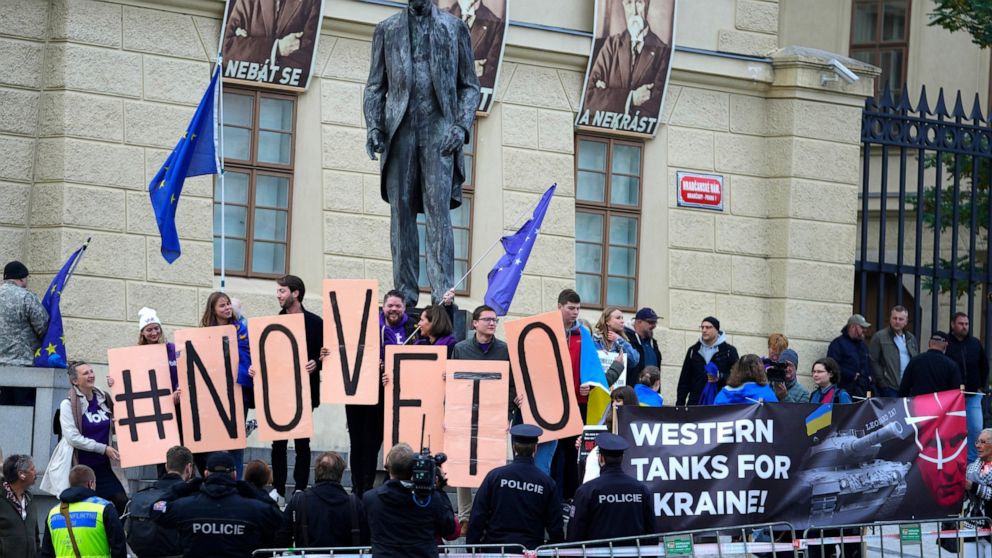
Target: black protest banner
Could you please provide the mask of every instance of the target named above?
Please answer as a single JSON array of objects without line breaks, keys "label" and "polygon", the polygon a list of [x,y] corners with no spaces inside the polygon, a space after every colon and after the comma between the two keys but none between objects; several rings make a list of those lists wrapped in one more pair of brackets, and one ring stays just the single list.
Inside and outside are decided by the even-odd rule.
[{"label": "black protest banner", "polygon": [[380,339],[376,307],[378,299],[378,283],[374,280],[323,280],[324,346],[331,351],[323,364],[324,377],[321,386],[321,403],[374,405],[379,403],[379,381],[378,350]]},{"label": "black protest banner", "polygon": [[282,315],[247,319],[253,366],[257,374],[253,378],[260,440],[267,441],[309,438],[313,435],[313,422],[308,374],[304,367],[307,351],[303,313]]},{"label": "black protest banner", "polygon": [[179,409],[184,445],[195,453],[204,453],[245,448],[247,443],[244,421],[245,413],[241,386],[236,382],[239,363],[237,331],[233,325],[178,330],[175,335],[176,344],[181,353],[177,363],[181,392]]},{"label": "black protest banner", "polygon": [[[168,449],[179,444],[179,434],[172,394],[166,345],[159,344],[111,349],[108,353],[108,376],[114,380],[114,420],[118,428],[118,443],[122,466],[129,467],[158,463],[162,462]],[[105,420],[111,418],[101,416]]]},{"label": "black protest banner", "polygon": [[627,473],[647,483],[653,494],[658,532],[780,521],[790,522],[796,529],[880,520],[935,519],[961,510],[967,441],[963,394],[952,391],[909,398],[878,398],[856,405],[838,405],[828,408],[810,404],[780,404],[650,408],[623,406],[619,412],[620,432],[632,445],[623,458]]}]

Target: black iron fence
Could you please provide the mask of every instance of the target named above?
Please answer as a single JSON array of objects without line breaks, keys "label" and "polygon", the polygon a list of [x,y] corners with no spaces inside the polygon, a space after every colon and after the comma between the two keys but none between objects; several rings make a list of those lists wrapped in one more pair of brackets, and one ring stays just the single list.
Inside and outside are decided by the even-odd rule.
[{"label": "black iron fence", "polygon": [[935,101],[931,101],[924,86],[914,106],[905,88],[896,103],[887,89],[879,99],[867,98],[862,119],[863,166],[859,218],[859,248],[855,268],[855,308],[879,328],[886,327],[890,308],[898,304],[908,308],[915,332],[946,330],[951,316],[960,311],[970,315],[974,334],[984,333],[985,346],[989,346],[990,329],[987,325],[992,307],[989,290],[992,246],[988,241],[989,224],[992,220],[992,206],[989,202],[989,183],[992,172],[992,129],[982,110],[977,94],[967,111],[959,92],[951,103],[941,89]]}]

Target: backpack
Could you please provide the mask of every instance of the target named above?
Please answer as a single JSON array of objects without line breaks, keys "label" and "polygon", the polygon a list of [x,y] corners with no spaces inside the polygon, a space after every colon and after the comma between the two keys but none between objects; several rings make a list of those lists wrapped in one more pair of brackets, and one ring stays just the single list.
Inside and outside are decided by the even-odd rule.
[{"label": "backpack", "polygon": [[154,505],[165,498],[170,491],[167,489],[157,488],[153,486],[142,490],[135,494],[129,504],[129,512],[125,521],[125,528],[127,543],[137,556],[170,556],[183,554],[178,531],[163,528],[153,521],[151,515]]}]

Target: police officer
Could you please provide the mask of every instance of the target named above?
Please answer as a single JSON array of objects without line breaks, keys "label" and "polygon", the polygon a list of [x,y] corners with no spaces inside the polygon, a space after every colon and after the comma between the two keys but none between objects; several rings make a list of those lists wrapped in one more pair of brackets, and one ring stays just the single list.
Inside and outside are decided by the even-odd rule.
[{"label": "police officer", "polygon": [[254,549],[272,547],[275,533],[281,524],[282,517],[278,509],[257,499],[245,496],[237,485],[234,459],[226,452],[214,452],[207,460],[206,477],[194,494],[169,501],[155,503],[155,508],[162,513],[155,518],[161,525],[178,529],[185,557],[207,556],[239,558],[251,556]]},{"label": "police officer", "polygon": [[579,541],[643,535],[656,531],[651,494],[645,485],[623,472],[621,467],[624,451],[630,446],[622,437],[609,433],[600,433],[596,440],[599,451],[600,476],[580,486],[575,495],[568,531],[568,541]]},{"label": "police officer", "polygon": [[539,436],[543,433],[543,429],[532,425],[522,424],[513,427],[510,431],[514,455],[513,463],[493,470],[486,476],[476,494],[466,538],[467,544],[516,544],[532,549],[544,543],[547,535],[548,542],[555,543],[564,541],[560,500],[556,493],[556,483],[534,464],[534,454]]},{"label": "police officer", "polygon": [[69,487],[59,495],[60,504],[53,507],[48,515],[42,548],[38,555],[41,558],[66,558],[82,556],[95,557],[126,558],[127,554],[124,530],[114,505],[96,495],[96,477],[94,471],[86,465],[77,465],[69,471]]}]

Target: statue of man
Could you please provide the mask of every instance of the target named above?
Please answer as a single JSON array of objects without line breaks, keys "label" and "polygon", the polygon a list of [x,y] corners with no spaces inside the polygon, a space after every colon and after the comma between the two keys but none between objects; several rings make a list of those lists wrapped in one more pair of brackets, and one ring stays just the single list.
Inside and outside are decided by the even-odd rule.
[{"label": "statue of man", "polygon": [[461,187],[465,177],[463,147],[468,141],[480,95],[480,86],[475,70],[469,30],[463,21],[435,7],[430,0],[410,0],[408,8],[377,24],[373,36],[371,66],[364,97],[364,112],[368,131],[366,149],[372,161],[381,152],[381,196],[391,207],[391,225],[390,229],[394,287],[403,294],[408,307],[415,306],[419,295],[418,280],[419,269],[417,213],[426,215],[426,262],[433,303],[440,303],[447,291],[453,287],[454,245],[449,210],[461,205]]}]

